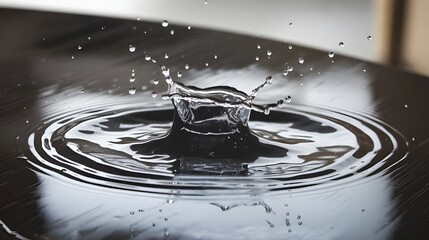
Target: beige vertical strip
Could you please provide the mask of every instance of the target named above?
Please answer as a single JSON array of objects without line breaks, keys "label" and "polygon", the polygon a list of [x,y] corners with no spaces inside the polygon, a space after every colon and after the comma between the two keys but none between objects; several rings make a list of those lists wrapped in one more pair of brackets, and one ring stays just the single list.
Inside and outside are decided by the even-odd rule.
[{"label": "beige vertical strip", "polygon": [[402,57],[402,61],[407,68],[418,73],[429,76],[429,0],[409,0],[408,4],[404,27],[404,35]]},{"label": "beige vertical strip", "polygon": [[374,0],[375,8],[375,36],[373,37],[376,44],[376,53],[377,61],[384,63],[388,62],[390,58],[390,51],[392,43],[392,38],[391,40],[392,32],[392,28],[393,24],[392,22],[393,18],[394,0]]}]

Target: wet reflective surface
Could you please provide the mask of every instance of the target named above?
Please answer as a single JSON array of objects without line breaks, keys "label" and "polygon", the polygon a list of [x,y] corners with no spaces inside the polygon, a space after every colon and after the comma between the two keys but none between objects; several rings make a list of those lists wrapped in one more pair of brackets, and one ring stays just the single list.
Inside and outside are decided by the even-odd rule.
[{"label": "wet reflective surface", "polygon": [[[429,216],[428,171],[429,143],[427,122],[429,117],[425,94],[429,87],[429,79],[401,71],[335,55],[332,59],[327,53],[266,40],[169,24],[165,29],[160,23],[136,22],[58,14],[1,10],[0,60],[2,128],[0,171],[0,202],[1,238],[55,239],[160,239],[164,238],[179,239],[282,239],[286,238],[311,239],[426,239],[428,235]],[[174,116],[171,102],[160,97],[166,89],[162,76],[159,66],[145,59],[148,55],[169,66],[176,81],[200,87],[230,86],[249,93],[271,74],[274,83],[261,90],[255,102],[272,103],[286,94],[292,96],[292,102],[266,116],[260,113],[252,113],[249,123],[251,131],[247,145],[252,147],[234,155],[232,150],[213,152],[190,152],[189,141],[180,141],[184,136],[166,138]],[[199,149],[216,140],[195,139]],[[292,65],[293,71],[283,74]]]}]

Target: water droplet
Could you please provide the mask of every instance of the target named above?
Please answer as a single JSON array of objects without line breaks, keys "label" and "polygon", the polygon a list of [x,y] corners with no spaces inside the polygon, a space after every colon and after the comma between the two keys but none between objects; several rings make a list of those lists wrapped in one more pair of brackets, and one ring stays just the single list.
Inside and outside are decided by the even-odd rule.
[{"label": "water droplet", "polygon": [[292,26],[294,24],[291,22],[290,21],[289,26]]},{"label": "water droplet", "polygon": [[370,35],[368,35],[367,38],[367,40],[372,40],[372,36]]},{"label": "water droplet", "polygon": [[294,47],[291,45],[289,45],[288,48],[290,50]]},{"label": "water droplet", "polygon": [[408,105],[406,104],[403,105],[405,106],[403,107],[408,108]]},{"label": "water droplet", "polygon": [[363,72],[367,72],[367,70],[365,69],[363,69]]},{"label": "water droplet", "polygon": [[298,60],[300,64],[303,64],[304,62],[304,58],[300,57]]},{"label": "water droplet", "polygon": [[413,137],[410,139],[413,141],[415,141],[415,138]]},{"label": "water droplet", "polygon": [[79,50],[83,49],[82,48],[82,46],[80,45],[76,48]]},{"label": "water droplet", "polygon": [[177,77],[180,77],[178,78],[182,77],[182,74],[179,70],[177,73]]},{"label": "water droplet", "polygon": [[154,98],[157,97],[157,92],[153,91],[155,92],[152,92],[151,96]]},{"label": "water droplet", "polygon": [[333,58],[335,54],[334,55],[334,51],[333,53],[332,51],[328,53],[328,56],[331,58]]},{"label": "water droplet", "polygon": [[29,120],[24,121],[26,122],[27,125],[29,122]]},{"label": "water droplet", "polygon": [[170,33],[172,35],[174,35],[175,31],[174,33],[174,30],[171,30]]},{"label": "water droplet", "polygon": [[130,82],[134,82],[135,81],[135,77],[133,75],[129,80]]},{"label": "water droplet", "polygon": [[270,111],[269,107],[266,107],[264,110],[264,114],[267,115],[269,115]]},{"label": "water droplet", "polygon": [[129,89],[129,93],[130,95],[134,95],[136,92],[136,88],[133,86],[132,85]]},{"label": "water droplet", "polygon": [[168,218],[164,218],[164,221],[168,221]]},{"label": "water droplet", "polygon": [[19,140],[20,137],[18,136],[16,136],[16,140]]},{"label": "water droplet", "polygon": [[297,223],[299,224],[298,225],[300,226],[304,223],[301,221]]},{"label": "water droplet", "polygon": [[257,55],[255,58],[256,61],[259,61],[259,57]]},{"label": "water droplet", "polygon": [[131,210],[130,215],[134,215],[135,213],[136,212],[132,211]]},{"label": "water droplet", "polygon": [[188,64],[186,64],[185,67],[185,69],[189,69],[190,68]]},{"label": "water droplet", "polygon": [[174,200],[170,199],[168,199],[167,202],[169,204],[173,204],[174,202]]},{"label": "water droplet", "polygon": [[293,71],[294,68],[292,66],[288,66],[287,69],[289,72]]},{"label": "water droplet", "polygon": [[267,53],[268,56],[271,56],[272,54],[271,50],[268,50]]},{"label": "water droplet", "polygon": [[261,49],[261,47],[258,43],[257,48],[257,49]]},{"label": "water droplet", "polygon": [[149,55],[145,55],[145,60],[149,61],[150,59],[151,61],[151,57]]},{"label": "water droplet", "polygon": [[344,47],[344,42],[339,42],[339,47]]},{"label": "water droplet", "polygon": [[164,209],[159,209],[159,212],[162,212],[163,210]]},{"label": "water droplet", "polygon": [[207,2],[209,1],[205,0],[204,4],[207,5],[209,3]]},{"label": "water droplet", "polygon": [[361,212],[365,212],[365,209],[361,209]]},{"label": "water droplet", "polygon": [[285,76],[288,75],[289,71],[287,69],[283,71],[283,75]]},{"label": "water droplet", "polygon": [[140,21],[142,19],[139,17],[137,17],[137,21]]},{"label": "water droplet", "polygon": [[302,86],[303,86],[303,82],[300,82],[299,85]]},{"label": "water droplet", "polygon": [[134,45],[129,45],[129,51],[131,52],[135,52],[136,48]]},{"label": "water droplet", "polygon": [[289,95],[285,97],[285,101],[288,103],[290,103],[292,100],[291,95],[290,97]]},{"label": "water droplet", "polygon": [[44,41],[47,39],[44,37],[41,39]]},{"label": "water droplet", "polygon": [[90,40],[91,40],[91,37],[89,35],[87,39]]},{"label": "water droplet", "polygon": [[85,91],[85,89],[81,89],[80,93],[84,93]]},{"label": "water droplet", "polygon": [[169,236],[169,231],[165,230],[164,232],[164,236],[167,237]]},{"label": "water droplet", "polygon": [[278,100],[277,103],[277,107],[281,107],[280,108],[284,106],[284,101],[282,100]]},{"label": "water droplet", "polygon": [[214,59],[217,59],[219,57],[216,55],[214,55]]},{"label": "water droplet", "polygon": [[158,85],[159,83],[159,79],[154,79],[153,82],[154,85]]},{"label": "water droplet", "polygon": [[169,57],[168,53],[167,55],[166,53],[164,56],[165,59],[168,59]]},{"label": "water droplet", "polygon": [[187,29],[190,30],[191,30],[191,26],[188,26]]},{"label": "water droplet", "polygon": [[169,24],[167,20],[162,21],[162,24],[160,24],[164,27],[167,27]]},{"label": "water droplet", "polygon": [[271,76],[267,76],[266,78],[266,82],[269,84],[272,84],[273,77]]},{"label": "water droplet", "polygon": [[71,55],[71,59],[74,59],[76,57],[72,56]]},{"label": "water droplet", "polygon": [[206,62],[205,65],[207,67],[210,65]]}]

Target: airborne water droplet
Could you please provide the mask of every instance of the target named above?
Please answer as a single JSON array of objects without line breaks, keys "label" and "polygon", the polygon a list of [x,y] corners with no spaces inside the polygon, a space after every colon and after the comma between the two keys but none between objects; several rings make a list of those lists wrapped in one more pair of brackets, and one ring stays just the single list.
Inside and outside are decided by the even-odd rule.
[{"label": "airborne water droplet", "polygon": [[168,199],[167,202],[169,204],[173,204],[174,202],[174,200],[170,199]]},{"label": "airborne water droplet", "polygon": [[133,76],[132,76],[129,81],[132,82],[136,81],[135,80],[135,77]]},{"label": "airborne water droplet", "polygon": [[151,57],[149,55],[145,55],[145,60],[149,61],[150,59],[151,61]]},{"label": "airborne water droplet", "polygon": [[258,43],[257,48],[257,49],[261,49],[261,47]]},{"label": "airborne water droplet", "polygon": [[259,57],[257,55],[255,58],[256,61],[259,61]]},{"label": "airborne water droplet", "polygon": [[142,19],[139,17],[137,17],[137,21],[140,21]]},{"label": "airborne water droplet", "polygon": [[185,69],[189,69],[190,68],[188,64],[186,64],[185,67]]},{"label": "airborne water droplet", "polygon": [[272,54],[271,50],[268,50],[267,53],[268,56],[271,56]]},{"label": "airborne water droplet", "polygon": [[300,64],[303,64],[304,62],[304,58],[300,57],[298,60]]},{"label": "airborne water droplet", "polygon": [[191,26],[188,26],[187,29],[190,30],[191,30]]},{"label": "airborne water droplet", "polygon": [[167,27],[169,24],[167,20],[164,20],[162,23],[163,28],[164,27]]},{"label": "airborne water droplet", "polygon": [[285,101],[288,103],[290,103],[292,100],[291,95],[290,97],[289,95],[285,97]]},{"label": "airborne water droplet", "polygon": [[157,92],[154,91],[154,93],[153,91],[151,95],[154,99],[157,95]]},{"label": "airborne water droplet", "polygon": [[168,53],[167,55],[166,53],[164,56],[165,59],[168,59],[169,57]]},{"label": "airborne water droplet", "polygon": [[288,48],[289,49],[291,50],[293,47],[292,45],[289,45]]},{"label": "airborne water droplet", "polygon": [[85,91],[85,89],[81,89],[80,93],[84,93]]},{"label": "airborne water droplet", "polygon": [[333,53],[332,51],[328,53],[328,56],[331,58],[333,58],[335,54],[334,55],[334,51]]},{"label": "airborne water droplet", "polygon": [[404,107],[407,108],[408,108],[408,104],[404,104]]},{"label": "airborne water droplet", "polygon": [[367,40],[372,40],[372,36],[370,35],[368,35],[367,38]]},{"label": "airborne water droplet", "polygon": [[83,49],[82,48],[82,46],[80,45],[76,48],[79,50]]},{"label": "airborne water droplet", "polygon": [[177,77],[180,77],[178,78],[182,77],[182,74],[179,70],[177,73]]},{"label": "airborne water droplet", "polygon": [[174,33],[174,30],[171,30],[170,33],[172,35],[174,35],[175,31]]},{"label": "airborne water droplet", "polygon": [[71,59],[74,59],[76,57],[72,56],[71,55]]},{"label": "airborne water droplet", "polygon": [[266,78],[266,82],[269,84],[272,84],[273,77],[271,76],[267,76]]},{"label": "airborne water droplet", "polygon": [[214,59],[217,59],[218,58],[217,55],[214,55]]},{"label": "airborne water droplet", "polygon": [[131,52],[135,52],[136,48],[134,45],[129,45],[129,51]]},{"label": "airborne water droplet", "polygon": [[133,86],[129,88],[129,93],[130,95],[134,95],[136,92],[136,88]]},{"label": "airborne water droplet", "polygon": [[157,78],[153,80],[153,84],[156,85],[160,84],[159,83],[159,78],[158,80]]},{"label": "airborne water droplet", "polygon": [[339,46],[342,47],[344,47],[344,42],[339,42]]}]

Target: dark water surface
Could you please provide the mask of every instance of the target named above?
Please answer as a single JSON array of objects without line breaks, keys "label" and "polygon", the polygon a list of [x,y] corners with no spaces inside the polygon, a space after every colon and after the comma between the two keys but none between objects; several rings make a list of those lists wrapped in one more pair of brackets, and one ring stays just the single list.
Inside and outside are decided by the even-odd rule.
[{"label": "dark water surface", "polygon": [[[324,52],[267,40],[170,24],[166,29],[161,24],[71,15],[0,9],[0,126],[2,135],[0,148],[0,239],[357,239],[429,239],[429,233],[429,106],[425,97],[429,87],[429,79],[402,71],[336,55],[332,59]],[[267,115],[252,112],[249,124],[251,131],[236,138],[168,134],[174,113],[171,101],[160,99],[167,87],[158,65],[146,60],[146,54],[169,67],[174,80],[197,87],[230,86],[249,93],[269,75],[273,75],[273,83],[259,92],[255,103],[272,103],[288,94],[293,101]],[[293,71],[283,75],[288,66],[293,66]],[[136,47],[135,53],[128,50],[131,44]],[[130,83],[133,68],[136,80]],[[298,58],[304,58],[306,62],[300,65]],[[135,87],[134,96],[128,92]]]}]

